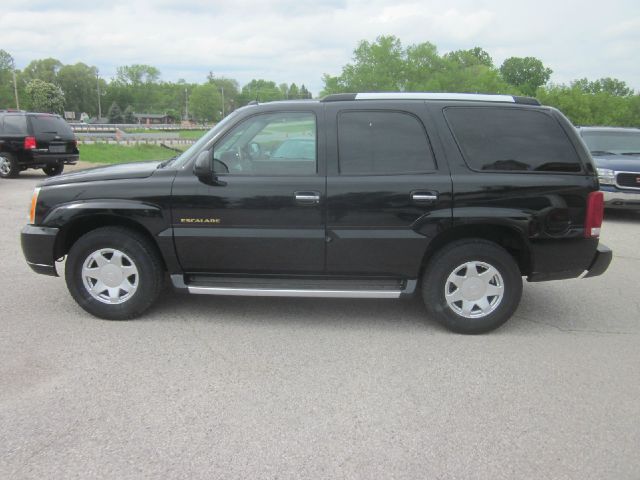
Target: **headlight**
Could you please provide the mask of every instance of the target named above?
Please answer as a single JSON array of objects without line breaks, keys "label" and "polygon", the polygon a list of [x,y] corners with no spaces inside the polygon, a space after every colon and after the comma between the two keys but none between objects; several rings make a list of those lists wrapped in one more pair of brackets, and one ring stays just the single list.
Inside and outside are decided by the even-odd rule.
[{"label": "headlight", "polygon": [[601,168],[597,168],[598,177],[600,184],[611,185],[615,185],[615,173],[613,170]]},{"label": "headlight", "polygon": [[35,219],[37,202],[40,191],[40,187],[36,187],[34,190],[31,201],[30,209],[29,213],[29,217],[28,219],[30,224],[34,224],[35,223]]}]

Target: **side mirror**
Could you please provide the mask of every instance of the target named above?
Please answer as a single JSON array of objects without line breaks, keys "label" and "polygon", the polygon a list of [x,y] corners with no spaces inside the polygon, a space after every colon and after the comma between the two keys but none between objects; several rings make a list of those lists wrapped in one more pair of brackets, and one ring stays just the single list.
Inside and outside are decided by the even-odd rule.
[{"label": "side mirror", "polygon": [[212,159],[213,155],[210,150],[206,150],[201,152],[196,159],[194,166],[194,173],[199,179],[203,183],[214,186],[221,186],[226,185],[226,183],[218,179],[213,170],[213,162],[216,161]]},{"label": "side mirror", "polygon": [[206,150],[201,152],[196,159],[194,166],[194,173],[198,178],[206,183],[210,183],[213,179],[212,160],[212,154],[210,150]]}]

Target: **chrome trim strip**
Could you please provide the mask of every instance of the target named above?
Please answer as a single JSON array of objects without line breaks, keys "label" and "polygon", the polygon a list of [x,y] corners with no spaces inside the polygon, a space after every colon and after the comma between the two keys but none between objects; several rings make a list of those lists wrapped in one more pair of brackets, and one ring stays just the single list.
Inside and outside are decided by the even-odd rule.
[{"label": "chrome trim strip", "polygon": [[276,289],[213,287],[188,286],[189,293],[194,294],[241,296],[282,297],[304,297],[327,298],[399,298],[402,292],[397,290],[390,291],[378,290],[331,290],[309,289]]},{"label": "chrome trim strip", "polygon": [[358,100],[460,100],[479,101],[492,102],[515,103],[514,97],[509,95],[470,94],[468,93],[441,93],[429,92],[417,93],[391,92],[387,93],[381,92],[376,93],[357,93],[355,99]]},{"label": "chrome trim strip", "polygon": [[45,267],[50,268],[54,266],[52,265],[44,264],[40,264],[27,261],[26,263],[29,265],[34,266],[41,267]]},{"label": "chrome trim strip", "polygon": [[411,198],[416,201],[434,201],[438,199],[437,195],[417,194],[412,194]]}]

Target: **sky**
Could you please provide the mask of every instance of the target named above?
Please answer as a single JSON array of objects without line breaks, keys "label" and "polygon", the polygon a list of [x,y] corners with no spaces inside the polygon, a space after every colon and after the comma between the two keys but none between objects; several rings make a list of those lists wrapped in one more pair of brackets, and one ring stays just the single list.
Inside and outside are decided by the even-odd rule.
[{"label": "sky", "polygon": [[17,68],[23,68],[33,59],[55,57],[65,64],[81,62],[98,67],[102,78],[114,77],[117,66],[141,63],[156,66],[166,81],[204,82],[208,72],[235,79],[242,85],[254,78],[306,85],[315,96],[322,89],[322,74],[339,75],[343,65],[351,61],[354,49],[360,40],[374,41],[378,35],[396,35],[405,46],[428,41],[436,45],[440,53],[479,46],[488,52],[498,66],[509,56],[535,56],[554,71],[550,81],[561,84],[585,77],[594,80],[606,76],[620,79],[640,91],[640,64],[636,56],[640,50],[640,1],[611,0],[607,2],[560,0],[517,1],[509,0],[418,1],[406,0],[127,0],[2,0],[0,10],[0,46],[14,57]]}]

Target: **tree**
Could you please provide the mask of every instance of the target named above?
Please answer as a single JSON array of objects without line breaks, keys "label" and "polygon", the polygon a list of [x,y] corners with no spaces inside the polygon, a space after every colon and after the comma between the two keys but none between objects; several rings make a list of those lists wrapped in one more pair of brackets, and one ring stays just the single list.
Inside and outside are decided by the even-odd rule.
[{"label": "tree", "polygon": [[52,58],[45,58],[47,59],[34,60],[28,64],[22,72],[22,77],[26,84],[33,80],[38,79],[48,83],[57,84],[57,78],[59,70],[61,69],[63,65],[59,60]]},{"label": "tree", "polygon": [[403,47],[399,39],[394,36],[378,36],[375,42],[361,41],[354,51],[354,63],[346,65],[341,72],[342,82],[350,89],[355,92],[378,91],[403,91],[406,83],[404,73],[405,64]]},{"label": "tree", "polygon": [[518,87],[524,95],[535,96],[537,89],[548,82],[553,70],[545,67],[541,61],[534,57],[510,57],[504,61],[500,68],[500,72],[505,81],[514,86]]},{"label": "tree", "polygon": [[97,71],[96,67],[91,67],[83,63],[77,63],[74,65],[65,65],[60,68],[57,75],[57,83],[61,87],[65,94],[66,103],[65,109],[76,112],[87,112],[93,115],[97,115],[98,111],[97,104]]},{"label": "tree", "polygon": [[282,92],[274,82],[261,79],[254,79],[243,87],[238,101],[242,104],[246,104],[254,100],[262,102],[281,100],[285,98]]},{"label": "tree", "polygon": [[147,83],[153,83],[158,81],[160,76],[160,71],[155,67],[143,64],[135,64],[128,66],[122,66],[117,68],[117,74],[116,76],[117,80],[126,85],[131,85],[136,86]]},{"label": "tree", "polygon": [[312,94],[311,93],[306,87],[303,83],[300,88],[299,94],[299,98],[304,99],[310,99],[312,98]]},{"label": "tree", "polygon": [[63,90],[56,85],[37,79],[28,82],[25,90],[28,100],[29,109],[35,111],[62,114],[63,112],[65,99]]},{"label": "tree", "polygon": [[135,123],[134,110],[132,106],[128,105],[125,109],[122,116],[123,118],[123,123],[130,124],[131,124]]},{"label": "tree", "polygon": [[111,105],[108,111],[108,117],[109,123],[116,124],[123,123],[123,117],[122,112],[118,104],[114,101]]},{"label": "tree", "polygon": [[13,77],[14,59],[9,53],[4,50],[0,49],[0,108],[15,107],[15,103]]},{"label": "tree", "polygon": [[606,77],[594,81],[590,81],[584,78],[571,82],[571,86],[580,89],[582,92],[595,94],[600,93],[605,93],[611,95],[624,97],[631,96],[635,93],[625,82],[614,78]]},{"label": "tree", "polygon": [[216,85],[212,83],[205,84],[196,86],[193,90],[189,98],[190,112],[197,121],[204,122],[217,121],[221,118],[222,104],[221,93]]}]

